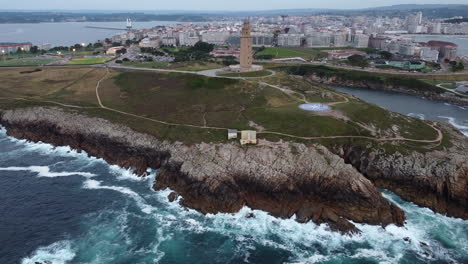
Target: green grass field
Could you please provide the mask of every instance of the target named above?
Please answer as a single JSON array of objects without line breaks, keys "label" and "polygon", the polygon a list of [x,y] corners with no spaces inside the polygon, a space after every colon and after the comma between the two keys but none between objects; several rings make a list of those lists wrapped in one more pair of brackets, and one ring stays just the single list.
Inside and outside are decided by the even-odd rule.
[{"label": "green grass field", "polygon": [[112,59],[110,58],[77,58],[79,59],[74,59],[66,64],[69,65],[84,65],[101,64],[107,62]]},{"label": "green grass field", "polygon": [[171,63],[163,62],[138,62],[128,61],[124,61],[122,64],[122,65],[130,67],[145,68],[167,68],[170,64]]},{"label": "green grass field", "polygon": [[249,78],[260,77],[264,77],[269,76],[273,74],[271,71],[266,70],[262,70],[260,71],[249,72],[237,73],[224,73],[218,74],[218,76],[229,77],[244,77]]},{"label": "green grass field", "polygon": [[[99,93],[103,104],[107,107],[141,117],[145,119],[114,112],[98,107],[95,85],[107,73],[106,69],[86,67],[55,67],[36,70],[16,69],[5,69],[0,72],[0,108],[4,109],[34,105],[53,105],[50,101],[88,107],[88,108],[71,108],[87,115],[100,117],[122,124],[164,140],[192,143],[207,142],[226,142],[226,128],[264,130],[304,137],[337,136],[363,136],[380,137],[403,136],[416,139],[434,139],[436,135],[425,122],[386,111],[376,106],[354,99],[349,102],[333,106],[334,113],[326,114],[303,111],[297,107],[304,102],[297,96],[292,96],[278,89],[261,84],[256,80],[243,80],[223,78],[212,78],[193,74],[117,71],[111,70],[100,86]],[[300,78],[280,73],[278,75],[267,77],[262,81],[287,88],[311,97],[315,96],[324,102],[342,102],[342,95],[322,96],[331,92],[327,87],[314,86]],[[259,134],[259,138],[282,139],[313,143],[318,141],[306,141],[289,137]],[[192,127],[163,124],[147,119],[158,120],[172,123],[192,125],[202,127]],[[219,129],[203,128],[203,126],[223,128]],[[18,96],[29,101],[18,101]],[[249,125],[253,122],[257,125],[253,128]],[[394,142],[390,145],[407,144]]]},{"label": "green grass field", "polygon": [[36,58],[35,58],[24,58],[20,59],[17,59],[0,61],[0,66],[4,66],[2,67],[9,66],[34,66],[45,65],[58,60],[54,59]]},{"label": "green grass field", "polygon": [[457,88],[457,85],[454,83],[443,83],[439,85],[441,86],[448,89],[453,89]]},{"label": "green grass field", "polygon": [[314,60],[322,58],[327,56],[320,50],[322,49],[310,48],[299,48],[301,47],[293,48],[276,47],[272,47],[270,48],[266,48],[262,51],[256,54],[257,56],[266,55],[270,55],[276,58],[301,57],[307,60]]},{"label": "green grass field", "polygon": [[224,67],[223,65],[215,63],[198,61],[188,62],[178,62],[174,63],[162,62],[141,62],[129,61],[127,62],[123,62],[122,65],[131,67],[144,68],[167,69],[183,71],[193,71],[193,72],[209,70],[214,69],[218,69]]}]

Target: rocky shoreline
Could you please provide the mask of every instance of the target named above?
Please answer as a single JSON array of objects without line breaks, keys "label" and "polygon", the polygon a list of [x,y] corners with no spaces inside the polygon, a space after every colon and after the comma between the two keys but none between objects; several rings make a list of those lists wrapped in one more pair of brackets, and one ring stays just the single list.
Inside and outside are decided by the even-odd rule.
[{"label": "rocky shoreline", "polygon": [[425,91],[427,92],[422,92],[415,90],[409,89],[406,87],[395,86],[393,85],[367,81],[358,81],[345,79],[338,77],[321,77],[317,75],[313,74],[305,77],[307,80],[320,83],[325,85],[347,87],[360,88],[374,90],[387,91],[401,93],[416,96],[422,97],[430,100],[437,101],[441,101],[458,105],[463,106],[468,106],[468,98],[463,98],[455,95],[449,92],[444,93],[440,94],[433,92]]},{"label": "rocky shoreline", "polygon": [[258,146],[242,147],[236,143],[216,144],[203,143],[190,145],[163,141],[102,119],[89,117],[55,108],[36,107],[1,112],[0,124],[6,128],[9,136],[36,142],[40,141],[59,146],[68,146],[80,151],[86,151],[89,155],[102,158],[109,163],[132,169],[139,175],[144,175],[149,167],[158,171],[154,189],[159,190],[169,188],[175,192],[168,197],[172,200],[181,195],[180,204],[204,213],[235,213],[245,206],[265,211],[277,217],[289,218],[295,215],[298,222],[328,223],[331,229],[345,233],[360,232],[350,221],[385,226],[390,224],[403,225],[405,218],[403,211],[389,202],[382,196],[376,187],[385,187],[416,203],[450,215],[468,219],[467,208],[468,150],[466,138],[459,138],[462,147],[457,151],[451,149],[449,154],[444,152],[395,156],[391,161],[384,153],[376,153],[371,150],[357,149],[350,146],[341,146],[331,151],[318,144],[307,145],[289,142],[270,142],[262,140]]}]

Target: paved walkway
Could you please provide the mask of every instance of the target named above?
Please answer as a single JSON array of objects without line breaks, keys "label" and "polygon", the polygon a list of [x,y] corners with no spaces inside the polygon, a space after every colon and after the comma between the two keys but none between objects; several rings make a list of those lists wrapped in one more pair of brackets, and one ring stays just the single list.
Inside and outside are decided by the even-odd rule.
[{"label": "paved walkway", "polygon": [[468,94],[465,94],[457,92],[455,89],[451,89],[441,86],[444,84],[448,84],[446,83],[442,83],[437,85],[436,86],[447,91],[463,97],[466,98],[468,98]]}]

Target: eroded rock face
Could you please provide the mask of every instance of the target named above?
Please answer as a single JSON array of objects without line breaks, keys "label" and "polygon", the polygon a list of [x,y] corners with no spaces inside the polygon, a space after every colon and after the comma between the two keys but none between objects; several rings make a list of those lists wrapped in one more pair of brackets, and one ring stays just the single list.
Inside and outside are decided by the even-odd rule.
[{"label": "eroded rock face", "polygon": [[203,143],[189,146],[179,143],[168,143],[98,118],[92,118],[54,108],[30,108],[3,112],[0,123],[6,127],[9,135],[34,141],[41,141],[57,145],[67,145],[79,150],[84,150],[91,155],[104,158],[107,162],[135,170],[139,174],[144,174],[148,168],[159,169],[155,189],[171,188],[181,196],[181,204],[204,213],[237,212],[244,206],[266,211],[275,216],[287,218],[296,214],[298,221],[303,222],[329,223],[332,229],[344,232],[358,232],[349,220],[377,225],[385,225],[392,224],[403,225],[404,215],[400,209],[385,200],[370,180],[366,178],[336,155],[319,145],[306,145],[287,142],[274,143],[265,141],[254,147],[241,147],[235,143],[225,144],[209,144]]},{"label": "eroded rock face", "polygon": [[449,134],[457,144],[446,151],[432,151],[424,153],[413,152],[405,155],[398,153],[388,154],[381,150],[371,149],[365,149],[353,146],[341,146],[339,151],[347,163],[352,164],[378,187],[391,190],[399,195],[404,199],[432,209],[437,212],[464,219],[468,219],[468,140],[458,132],[448,127],[453,132]]}]

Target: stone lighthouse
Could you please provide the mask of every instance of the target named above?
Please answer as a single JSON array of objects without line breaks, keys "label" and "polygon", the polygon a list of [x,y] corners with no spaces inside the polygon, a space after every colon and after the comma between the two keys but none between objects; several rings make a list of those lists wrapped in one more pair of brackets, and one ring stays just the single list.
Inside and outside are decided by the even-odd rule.
[{"label": "stone lighthouse", "polygon": [[230,71],[237,72],[244,72],[259,71],[263,69],[263,67],[258,65],[253,65],[253,48],[252,50],[253,43],[253,39],[251,35],[251,25],[249,19],[244,21],[241,33],[240,42],[240,65],[231,65],[229,68]]},{"label": "stone lighthouse", "polygon": [[240,41],[240,66],[242,70],[249,70],[252,68],[253,60],[252,42],[251,29],[250,22],[251,21],[248,20],[244,21],[244,22],[241,34]]}]

